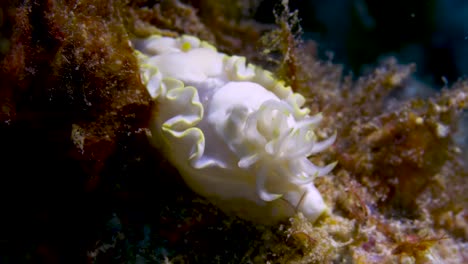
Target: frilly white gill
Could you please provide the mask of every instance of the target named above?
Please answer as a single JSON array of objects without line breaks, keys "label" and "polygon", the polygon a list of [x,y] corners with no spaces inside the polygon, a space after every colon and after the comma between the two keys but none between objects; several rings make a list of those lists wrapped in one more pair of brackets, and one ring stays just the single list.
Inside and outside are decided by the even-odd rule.
[{"label": "frilly white gill", "polygon": [[315,177],[328,174],[333,168],[335,163],[322,167],[314,165],[308,157],[329,147],[335,140],[335,135],[318,143],[314,130],[323,117],[320,113],[309,117],[309,109],[301,107],[305,101],[303,96],[294,92],[279,81],[269,72],[246,62],[244,57],[227,55],[219,52],[211,45],[192,36],[183,36],[179,38],[153,36],[146,39],[133,40],[133,45],[139,59],[142,81],[156,103],[157,112],[151,125],[152,139],[157,146],[161,148],[173,165],[178,169],[185,181],[194,191],[207,198],[227,212],[233,212],[241,217],[263,223],[272,223],[292,216],[296,210],[301,212],[313,222],[327,209],[323,199],[313,183]]}]

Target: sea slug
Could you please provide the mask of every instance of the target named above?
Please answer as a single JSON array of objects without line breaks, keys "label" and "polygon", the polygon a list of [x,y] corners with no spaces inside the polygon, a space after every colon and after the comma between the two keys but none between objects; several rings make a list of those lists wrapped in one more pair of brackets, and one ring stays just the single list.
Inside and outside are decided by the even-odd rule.
[{"label": "sea slug", "polygon": [[218,52],[215,47],[192,36],[182,36],[178,38],[163,37],[155,35],[145,39],[135,39],[132,43],[139,61],[142,81],[156,103],[154,117],[151,124],[152,141],[178,170],[189,187],[227,212],[234,213],[243,218],[263,223],[273,223],[291,216],[297,211],[302,212],[310,221],[315,221],[327,208],[320,193],[313,184],[314,178],[328,174],[334,167],[335,163],[322,167],[313,164],[308,157],[327,148],[335,142],[336,134],[318,142],[314,130],[323,118],[321,114],[309,115],[309,109],[301,107],[305,101],[303,96],[294,92],[270,72],[246,62],[245,57],[228,55]]}]

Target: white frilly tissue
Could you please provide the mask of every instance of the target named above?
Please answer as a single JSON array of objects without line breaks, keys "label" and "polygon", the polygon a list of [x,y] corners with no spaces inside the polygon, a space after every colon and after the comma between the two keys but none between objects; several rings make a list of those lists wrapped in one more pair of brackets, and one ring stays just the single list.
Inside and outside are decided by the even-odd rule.
[{"label": "white frilly tissue", "polygon": [[311,221],[315,221],[327,208],[313,181],[317,177],[330,173],[336,163],[321,167],[313,164],[308,157],[325,149],[334,143],[336,135],[318,142],[314,130],[322,118],[321,113],[309,116],[309,109],[301,107],[305,101],[303,96],[295,92],[274,77],[272,73],[254,65],[246,64],[246,58],[239,56],[231,56],[218,52],[215,47],[193,36],[182,36],[178,38],[152,36],[145,39],[136,39],[132,43],[138,58],[141,71],[141,78],[149,93],[156,103],[154,117],[151,124],[152,141],[178,170],[189,187],[215,204],[228,213],[233,213],[243,218],[262,223],[275,223],[301,212]]}]

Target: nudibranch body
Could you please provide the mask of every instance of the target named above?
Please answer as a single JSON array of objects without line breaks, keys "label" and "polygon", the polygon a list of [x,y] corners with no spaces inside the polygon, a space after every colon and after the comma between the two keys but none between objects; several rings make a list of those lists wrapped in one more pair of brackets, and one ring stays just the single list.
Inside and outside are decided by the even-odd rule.
[{"label": "nudibranch body", "polygon": [[278,80],[270,72],[247,63],[244,57],[227,55],[219,52],[211,45],[192,36],[174,38],[154,36],[132,41],[139,60],[142,80],[156,104],[157,110],[151,124],[152,139],[155,145],[161,148],[171,162],[178,170],[186,182],[194,191],[207,198],[224,210],[244,218],[264,223],[270,223],[288,218],[298,210],[313,222],[326,210],[326,205],[313,183],[315,177],[328,174],[335,164],[322,167],[314,165],[307,157],[329,147],[335,141],[335,135],[318,143],[314,130],[323,118],[321,114],[310,116],[308,108],[301,108],[305,99]]}]

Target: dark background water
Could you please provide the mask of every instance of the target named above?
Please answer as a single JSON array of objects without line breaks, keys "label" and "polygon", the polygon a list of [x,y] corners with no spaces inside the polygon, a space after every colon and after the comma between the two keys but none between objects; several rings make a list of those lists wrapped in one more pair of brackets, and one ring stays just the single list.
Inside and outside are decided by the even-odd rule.
[{"label": "dark background water", "polygon": [[[351,70],[355,75],[359,75],[368,66],[372,66],[385,56],[390,55],[396,56],[401,63],[415,62],[417,66],[416,76],[423,81],[437,87],[443,85],[447,81],[451,84],[459,78],[467,75],[468,71],[468,1],[463,0],[327,0],[290,0],[290,10],[298,10],[305,39],[313,39],[319,43],[319,50],[323,55],[327,52],[332,52],[335,63],[343,64],[346,70]],[[262,2],[255,17],[260,21],[267,22],[273,22],[274,18],[271,11],[278,1],[267,0]]]}]

